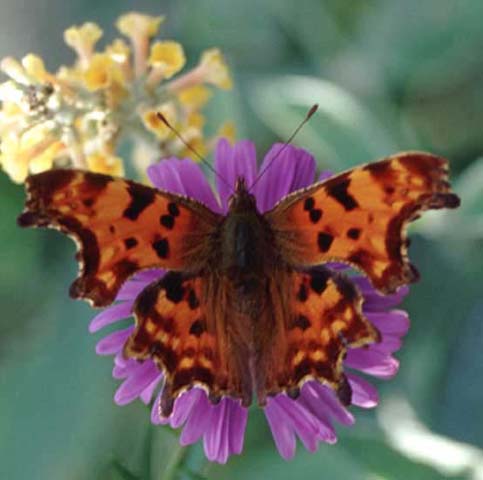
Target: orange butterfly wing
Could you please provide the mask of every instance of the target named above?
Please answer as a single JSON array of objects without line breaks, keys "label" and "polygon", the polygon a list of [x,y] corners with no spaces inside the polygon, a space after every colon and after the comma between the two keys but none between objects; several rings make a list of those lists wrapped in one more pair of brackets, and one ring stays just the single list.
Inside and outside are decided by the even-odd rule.
[{"label": "orange butterfly wing", "polygon": [[350,404],[351,391],[343,371],[343,360],[348,348],[360,347],[379,341],[380,334],[363,315],[361,310],[362,298],[356,287],[346,276],[323,267],[319,267],[306,272],[292,271],[280,280],[284,284],[282,299],[275,288],[271,293],[275,305],[284,305],[279,309],[273,309],[284,322],[279,322],[279,332],[276,327],[271,336],[278,337],[266,359],[265,377],[258,386],[258,398],[263,400],[266,396],[285,391],[291,396],[297,397],[301,386],[308,380],[317,380],[333,388],[345,404]]},{"label": "orange butterfly wing", "polygon": [[226,395],[241,399],[244,405],[251,404],[251,384],[248,372],[248,361],[246,357],[237,356],[227,344],[225,335],[226,321],[232,312],[226,311],[221,316],[223,325],[216,325],[212,318],[217,316],[216,310],[223,301],[223,288],[212,288],[216,282],[207,272],[202,276],[192,276],[176,272],[168,272],[163,278],[145,288],[136,300],[134,311],[136,322],[136,329],[127,341],[124,350],[124,356],[141,360],[152,358],[165,374],[165,383],[161,400],[161,414],[166,417],[170,415],[176,398],[184,391],[196,385],[206,390],[212,402],[216,402]]},{"label": "orange butterfly wing", "polygon": [[209,253],[209,244],[206,240],[216,227],[220,217],[201,204],[185,197],[157,190],[131,181],[83,171],[58,169],[49,171],[29,177],[26,182],[27,194],[26,209],[18,220],[19,225],[25,227],[46,227],[58,229],[73,237],[79,248],[77,256],[80,263],[80,272],[70,291],[72,297],[89,299],[94,306],[105,306],[111,304],[123,282],[136,271],[155,267],[186,271],[195,270],[202,259],[206,259]]},{"label": "orange butterfly wing", "polygon": [[378,162],[358,167],[290,195],[277,204],[266,216],[274,232],[277,246],[286,262],[298,266],[311,266],[331,261],[349,263],[367,274],[376,288],[384,292],[393,292],[398,286],[417,280],[417,271],[407,258],[406,225],[417,218],[421,212],[429,209],[456,208],[459,204],[459,198],[449,190],[447,161],[442,158],[424,153],[413,152],[397,154]]}]

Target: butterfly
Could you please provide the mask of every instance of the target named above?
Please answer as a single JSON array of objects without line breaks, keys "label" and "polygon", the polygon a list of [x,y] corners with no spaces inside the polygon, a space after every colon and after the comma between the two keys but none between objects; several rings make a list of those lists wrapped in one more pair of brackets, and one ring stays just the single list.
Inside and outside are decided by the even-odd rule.
[{"label": "butterfly", "polygon": [[87,300],[96,308],[111,305],[125,280],[143,269],[164,268],[168,273],[145,288],[137,297],[133,309],[136,327],[124,346],[124,356],[142,361],[151,358],[164,373],[165,382],[160,405],[161,415],[168,417],[179,394],[195,386],[203,388],[214,404],[226,395],[239,400],[243,406],[249,406],[255,398],[262,407],[270,396],[283,392],[296,399],[304,382],[315,380],[332,387],[343,404],[351,404],[351,388],[342,368],[347,349],[366,346],[379,341],[380,333],[363,315],[361,294],[348,275],[323,265],[338,261],[365,273],[377,290],[387,294],[418,279],[417,269],[408,260],[406,227],[426,209],[456,208],[460,202],[448,183],[448,162],[441,157],[419,152],[398,153],[380,161],[360,166],[292,193],[263,214],[258,211],[255,197],[243,178],[239,178],[231,195],[226,216],[215,212],[196,200],[124,179],[78,170],[57,169],[30,176],[26,182],[27,197],[25,211],[18,217],[19,226],[55,228],[72,237],[78,245],[79,276],[70,287],[70,296]]}]

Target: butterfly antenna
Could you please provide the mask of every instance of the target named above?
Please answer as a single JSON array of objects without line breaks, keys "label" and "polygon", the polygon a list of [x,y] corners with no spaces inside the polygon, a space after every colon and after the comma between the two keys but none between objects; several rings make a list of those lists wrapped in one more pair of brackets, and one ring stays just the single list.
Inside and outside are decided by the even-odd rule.
[{"label": "butterfly antenna", "polygon": [[167,119],[159,110],[156,114],[159,120],[161,120],[176,136],[185,146],[189,150],[209,169],[224,183],[233,191],[233,187],[224,177],[219,174],[213,166],[186,141],[180,133]]},{"label": "butterfly antenna", "polygon": [[258,176],[255,180],[253,184],[251,185],[249,190],[251,191],[261,178],[266,173],[273,163],[283,152],[290,144],[301,129],[310,119],[314,115],[318,108],[318,104],[314,104],[310,109],[303,120],[284,143],[283,145],[277,152],[271,160]]}]

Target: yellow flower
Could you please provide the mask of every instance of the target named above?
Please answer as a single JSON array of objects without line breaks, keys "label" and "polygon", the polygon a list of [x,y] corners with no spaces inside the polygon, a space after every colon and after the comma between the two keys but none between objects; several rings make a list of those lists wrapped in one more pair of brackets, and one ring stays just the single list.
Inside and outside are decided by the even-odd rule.
[{"label": "yellow flower", "polygon": [[97,24],[91,22],[87,22],[80,26],[73,26],[64,31],[64,40],[68,46],[74,49],[79,56],[82,62],[86,62],[90,57],[97,42],[102,36],[103,32]]},{"label": "yellow flower", "polygon": [[130,54],[130,49],[124,40],[120,39],[115,39],[111,44],[106,47],[106,52],[111,58],[111,59],[117,63],[122,63],[126,62],[129,58]]},{"label": "yellow flower", "polygon": [[32,54],[28,54],[22,58],[22,65],[27,73],[36,80],[40,82],[46,82],[49,76],[45,68],[44,62],[39,56]]},{"label": "yellow flower", "polygon": [[86,159],[87,166],[89,170],[97,173],[101,173],[116,176],[120,176],[124,175],[124,170],[122,160],[121,158],[116,156],[98,152],[87,156]]},{"label": "yellow flower", "polygon": [[[198,136],[192,135],[193,138],[189,139],[189,132],[184,133],[184,137],[187,141],[191,148],[184,147],[180,154],[179,153],[180,158],[187,157],[191,158],[191,159],[196,161],[200,161],[198,156],[205,157],[207,153],[207,147],[203,139],[200,135]],[[190,149],[193,149],[199,155],[197,155]]]},{"label": "yellow flower", "polygon": [[212,95],[211,91],[206,87],[202,85],[196,85],[191,87],[181,90],[178,95],[180,102],[188,108],[193,110],[197,110],[202,108],[209,100]]},{"label": "yellow flower", "polygon": [[32,79],[28,75],[24,68],[15,58],[11,57],[4,57],[0,63],[0,69],[2,71],[16,82],[22,85],[27,85],[31,84]]},{"label": "yellow flower", "polygon": [[187,117],[186,123],[189,127],[193,127],[198,129],[201,131],[205,123],[205,117],[201,114],[197,112],[191,112]]},{"label": "yellow flower", "polygon": [[204,80],[208,83],[210,83],[223,89],[232,89],[232,82],[228,67],[220,50],[216,48],[212,48],[203,52],[200,62],[200,66],[204,72]]},{"label": "yellow flower", "polygon": [[182,46],[178,42],[172,41],[158,41],[152,44],[149,59],[148,61],[151,66],[161,72],[164,78],[169,78],[183,68],[186,60]]},{"label": "yellow flower", "polygon": [[165,16],[151,16],[135,12],[130,12],[119,17],[116,23],[116,25],[120,32],[131,38],[138,36],[145,36],[150,38],[156,35],[159,29],[160,24],[164,21]]},{"label": "yellow flower", "polygon": [[31,129],[19,138],[14,132],[2,137],[0,160],[2,167],[15,183],[22,183],[30,172],[37,173],[51,168],[55,157],[64,147],[60,141],[56,140],[49,130],[42,125]]},{"label": "yellow flower", "polygon": [[171,125],[175,125],[177,117],[176,110],[173,104],[170,102],[164,104],[153,110],[148,110],[142,113],[141,116],[144,126],[154,133],[158,139],[165,140],[172,132],[162,120],[161,121],[156,113],[161,112]]},{"label": "yellow flower", "polygon": [[109,87],[114,83],[122,84],[124,79],[121,71],[116,63],[106,54],[95,54],[92,58],[87,68],[83,73],[83,77],[84,83],[87,89],[94,91],[101,89],[105,89]]},{"label": "yellow flower", "polygon": [[232,145],[235,141],[236,135],[236,131],[235,126],[233,122],[228,121],[223,124],[219,129],[217,133],[217,137],[222,138],[226,138]]}]

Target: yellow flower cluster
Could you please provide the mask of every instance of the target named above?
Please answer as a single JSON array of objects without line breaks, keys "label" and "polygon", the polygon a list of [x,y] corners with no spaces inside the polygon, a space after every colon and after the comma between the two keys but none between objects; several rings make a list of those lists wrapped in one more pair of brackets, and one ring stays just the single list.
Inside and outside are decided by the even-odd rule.
[{"label": "yellow flower cluster", "polygon": [[172,40],[153,40],[165,18],[130,12],[120,17],[115,25],[128,41],[118,38],[99,52],[96,46],[103,33],[98,24],[88,23],[67,29],[64,34],[65,43],[74,50],[77,58],[72,66],[63,66],[55,73],[48,72],[41,58],[30,53],[20,60],[8,57],[1,61],[0,68],[10,79],[0,85],[0,166],[16,182],[23,182],[29,173],[37,173],[58,165],[89,169],[93,171],[117,175],[123,175],[124,166],[120,157],[116,155],[119,146],[126,138],[134,142],[133,165],[141,171],[148,163],[170,155],[190,155],[191,153],[157,116],[156,112],[161,112],[192,147],[202,154],[212,145],[217,136],[233,136],[233,127],[227,122],[211,139],[205,140],[203,108],[212,95],[210,85],[229,90],[232,84],[228,68],[220,51],[215,48],[204,51],[197,66],[185,73],[177,75],[184,67],[186,60],[182,45]]}]

